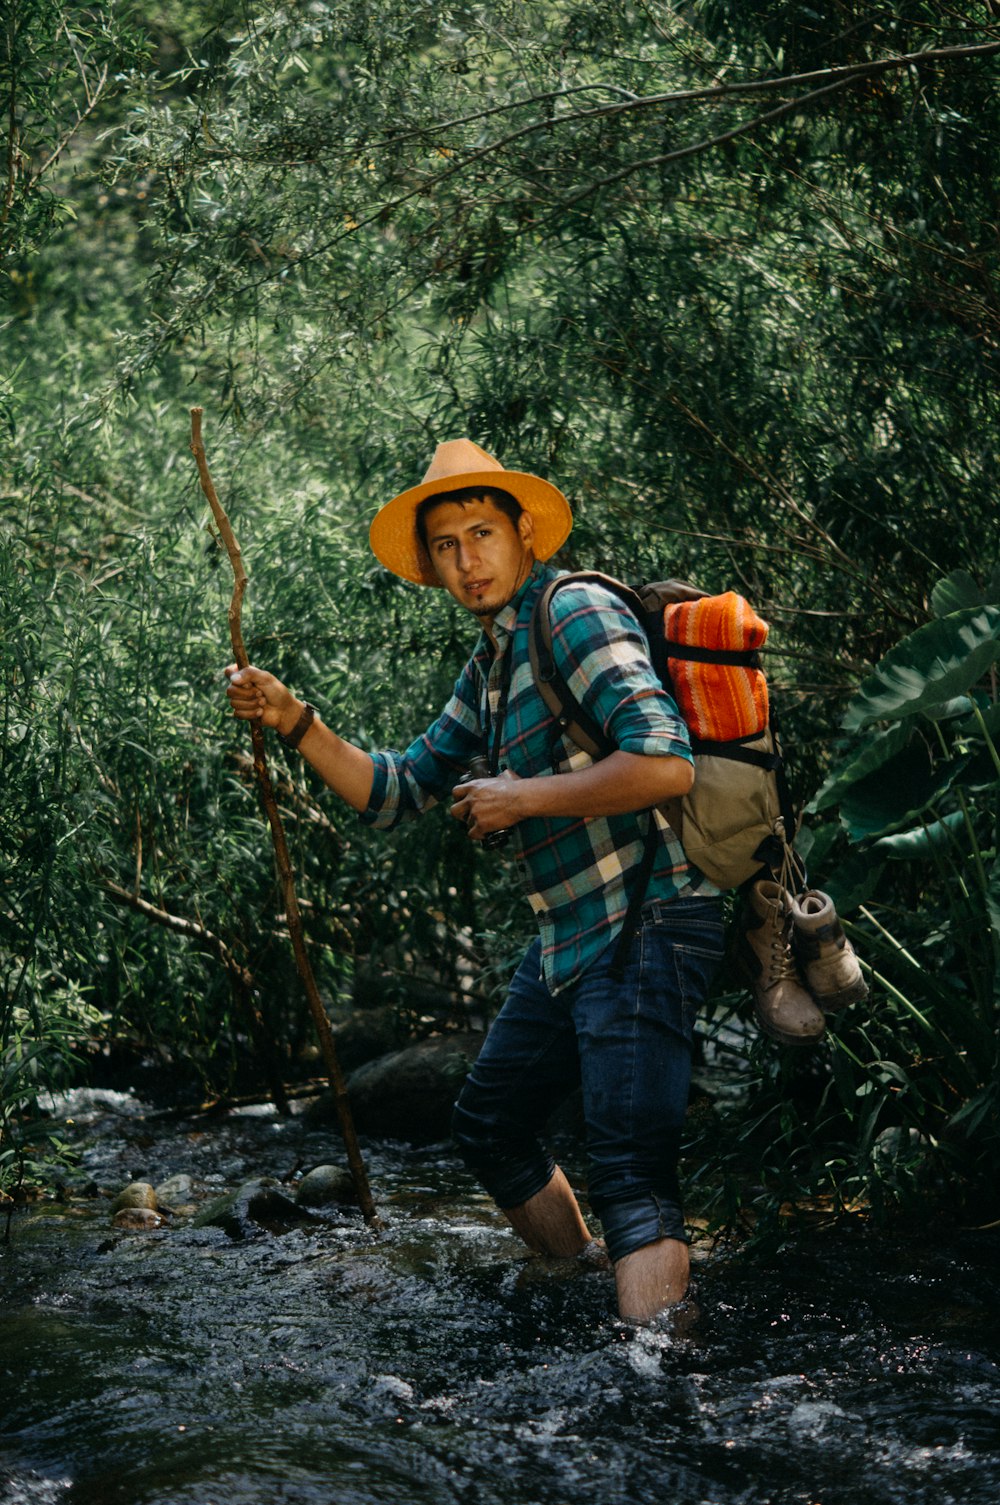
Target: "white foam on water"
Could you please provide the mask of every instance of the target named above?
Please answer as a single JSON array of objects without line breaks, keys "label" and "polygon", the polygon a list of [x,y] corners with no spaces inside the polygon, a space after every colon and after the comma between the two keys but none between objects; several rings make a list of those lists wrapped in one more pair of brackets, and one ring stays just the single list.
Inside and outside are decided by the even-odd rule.
[{"label": "white foam on water", "polygon": [[75,1087],[59,1093],[41,1092],[38,1096],[38,1104],[45,1111],[57,1117],[71,1118],[78,1122],[88,1122],[106,1112],[130,1117],[142,1115],[150,1111],[149,1105],[136,1098],[133,1091],[121,1092],[110,1089],[81,1087]]},{"label": "white foam on water", "polygon": [[794,1434],[797,1440],[822,1439],[832,1428],[839,1430],[840,1424],[849,1419],[846,1412],[833,1402],[821,1400],[799,1402],[789,1414],[787,1424],[790,1432]]},{"label": "white foam on water", "polygon": [[29,1472],[22,1475],[10,1474],[0,1480],[0,1505],[56,1505],[65,1499],[65,1492],[72,1487],[72,1481],[69,1477],[47,1478],[34,1472]]}]

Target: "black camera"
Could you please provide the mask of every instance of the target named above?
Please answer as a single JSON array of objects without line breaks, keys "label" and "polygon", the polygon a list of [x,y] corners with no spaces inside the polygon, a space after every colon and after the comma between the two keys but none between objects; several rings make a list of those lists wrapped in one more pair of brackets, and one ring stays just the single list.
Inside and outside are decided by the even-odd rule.
[{"label": "black camera", "polygon": [[[471,759],[467,771],[456,781],[459,785],[479,779],[488,778],[492,776],[487,758],[481,755],[476,755]],[[486,850],[496,850],[506,845],[509,835],[509,829],[502,829],[485,834],[479,844]]]}]

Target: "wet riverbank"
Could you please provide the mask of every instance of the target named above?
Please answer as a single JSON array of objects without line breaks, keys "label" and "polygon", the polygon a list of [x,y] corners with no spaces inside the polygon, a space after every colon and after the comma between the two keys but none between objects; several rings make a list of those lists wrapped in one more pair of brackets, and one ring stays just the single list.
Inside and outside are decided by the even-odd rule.
[{"label": "wet riverbank", "polygon": [[[956,1232],[947,1247],[827,1233],[790,1246],[764,1263],[718,1254],[697,1260],[698,1319],[683,1331],[631,1331],[615,1319],[610,1275],[530,1258],[444,1146],[368,1145],[369,1173],[388,1231],[376,1239],[353,1211],[340,1209],[283,1233],[251,1228],[243,1239],[179,1214],[154,1232],[130,1233],[110,1226],[110,1196],[77,1196],[19,1211],[0,1259],[3,1314],[0,1501],[101,1505],[375,1505],[471,1501],[478,1505],[565,1505],[586,1496],[607,1505],[669,1501],[737,1505],[822,1501],[822,1505],[992,1505],[1000,1488],[1000,1311],[997,1231]],[[81,1179],[110,1194],[132,1180],[191,1175],[197,1205],[256,1175],[285,1181],[332,1155],[330,1134],[255,1109],[213,1121],[154,1118],[127,1096],[78,1093],[63,1105],[83,1146]]]}]

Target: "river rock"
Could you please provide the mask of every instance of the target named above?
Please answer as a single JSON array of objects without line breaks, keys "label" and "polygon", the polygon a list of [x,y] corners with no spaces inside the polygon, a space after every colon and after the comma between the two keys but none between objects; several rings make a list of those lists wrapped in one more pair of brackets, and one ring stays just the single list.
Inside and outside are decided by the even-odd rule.
[{"label": "river rock", "polygon": [[193,1183],[192,1177],[185,1173],[177,1173],[159,1184],[155,1189],[155,1194],[158,1206],[177,1207],[177,1205],[189,1203],[192,1199]]},{"label": "river rock", "polygon": [[377,1007],[355,1009],[333,1027],[338,1058],[343,1069],[348,1072],[376,1058],[404,1047],[407,1040],[407,1030],[398,1010],[389,1004]]},{"label": "river rock", "polygon": [[357,1204],[357,1195],[352,1176],[347,1168],[326,1164],[316,1167],[303,1177],[297,1188],[296,1201],[305,1206],[319,1206],[330,1203],[343,1204]]},{"label": "river rock", "polygon": [[293,1227],[312,1221],[312,1215],[306,1207],[297,1205],[281,1187],[281,1183],[272,1178],[264,1177],[249,1181],[214,1201],[192,1220],[192,1227],[214,1226],[223,1229],[231,1238],[239,1240],[256,1236],[263,1230],[276,1234],[288,1233]]},{"label": "river rock", "polygon": [[112,1221],[114,1227],[131,1231],[151,1231],[164,1225],[164,1218],[155,1210],[147,1207],[137,1206],[123,1206],[114,1215]]},{"label": "river rock", "polygon": [[436,1036],[358,1068],[348,1079],[348,1090],[356,1127],[360,1133],[405,1140],[414,1143],[429,1143],[448,1138],[453,1105],[465,1078],[480,1049],[485,1036],[477,1031]]},{"label": "river rock", "polygon": [[153,1187],[150,1183],[138,1181],[130,1184],[121,1191],[111,1204],[111,1210],[113,1214],[123,1209],[146,1209],[156,1212],[158,1208],[157,1196]]}]

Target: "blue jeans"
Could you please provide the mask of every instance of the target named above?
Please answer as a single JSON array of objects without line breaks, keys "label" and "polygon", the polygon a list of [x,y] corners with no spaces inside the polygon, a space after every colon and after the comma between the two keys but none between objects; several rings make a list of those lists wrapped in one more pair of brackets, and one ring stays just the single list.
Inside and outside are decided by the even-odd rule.
[{"label": "blue jeans", "polygon": [[600,1218],[611,1257],[616,1260],[662,1237],[685,1239],[676,1165],[689,1089],[693,1022],[723,951],[721,901],[709,897],[647,902],[630,946],[622,980],[611,976],[617,940],[571,985],[553,996],[540,974],[540,942],[533,942],[512,980],[508,995],[454,1108],[453,1134],[464,1159],[502,1209],[519,1206],[546,1186],[556,1164],[538,1137],[553,1109],[581,1084],[587,1133],[590,1204]]}]

